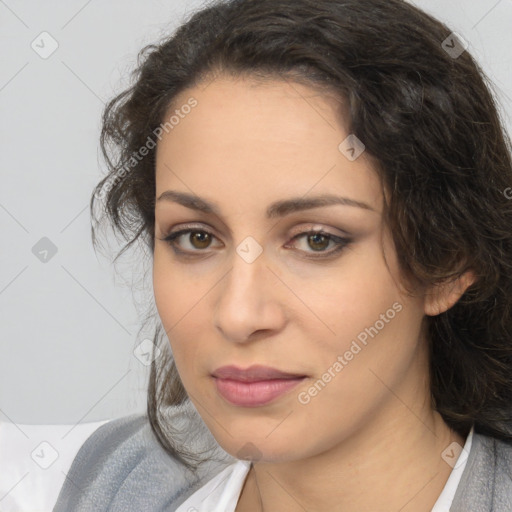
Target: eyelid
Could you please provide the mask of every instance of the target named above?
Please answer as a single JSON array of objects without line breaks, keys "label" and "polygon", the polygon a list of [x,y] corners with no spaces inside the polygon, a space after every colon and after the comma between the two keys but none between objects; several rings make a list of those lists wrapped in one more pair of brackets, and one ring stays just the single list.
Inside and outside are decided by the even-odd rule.
[{"label": "eyelid", "polygon": [[291,230],[290,238],[292,238],[297,234],[303,234],[309,231],[317,231],[333,237],[348,238],[352,236],[349,232],[339,229],[337,229],[338,233],[334,233],[331,231],[335,228],[326,227],[324,224],[318,223],[306,223],[305,225],[303,224],[299,227],[295,228]]}]

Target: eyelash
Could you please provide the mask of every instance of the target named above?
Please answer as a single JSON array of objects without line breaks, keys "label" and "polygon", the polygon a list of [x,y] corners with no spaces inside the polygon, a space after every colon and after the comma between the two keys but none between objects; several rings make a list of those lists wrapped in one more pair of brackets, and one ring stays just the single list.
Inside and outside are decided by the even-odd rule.
[{"label": "eyelash", "polygon": [[[351,241],[350,239],[336,236],[322,230],[309,230],[298,234],[293,237],[292,240],[293,241],[299,238],[306,237],[312,235],[322,235],[326,237],[335,244],[335,248],[328,251],[320,251],[314,256],[306,256],[306,258],[315,259],[326,259],[332,257],[342,251]],[[193,258],[200,257],[200,253],[207,251],[200,249],[190,252],[180,250],[177,246],[176,239],[184,235],[194,233],[200,233],[209,235],[214,238],[216,238],[214,234],[207,230],[200,228],[190,227],[192,228],[185,228],[169,234],[159,240],[166,241],[176,254],[186,258]]]}]

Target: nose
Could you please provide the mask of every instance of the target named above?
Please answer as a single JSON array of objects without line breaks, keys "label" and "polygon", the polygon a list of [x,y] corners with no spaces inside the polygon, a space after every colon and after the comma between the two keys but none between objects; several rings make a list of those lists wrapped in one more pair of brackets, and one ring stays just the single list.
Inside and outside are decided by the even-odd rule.
[{"label": "nose", "polygon": [[241,343],[253,340],[258,334],[276,332],[282,329],[286,322],[286,316],[282,301],[280,301],[282,284],[268,265],[263,252],[254,262],[248,263],[235,252],[233,256],[232,267],[216,288],[218,294],[216,298],[214,316],[215,327],[221,332],[224,338],[233,342]]}]

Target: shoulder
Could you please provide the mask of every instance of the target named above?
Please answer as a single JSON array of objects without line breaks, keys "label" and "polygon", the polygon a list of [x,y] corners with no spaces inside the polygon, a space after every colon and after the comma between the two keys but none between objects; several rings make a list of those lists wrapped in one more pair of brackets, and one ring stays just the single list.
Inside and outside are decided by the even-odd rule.
[{"label": "shoulder", "polygon": [[456,512],[470,510],[477,512],[483,511],[506,512],[512,510],[512,440],[506,441],[475,432],[473,438],[468,460],[454,499],[454,506],[449,510]]},{"label": "shoulder", "polygon": [[171,511],[200,486],[204,479],[193,475],[182,463],[168,454],[157,442],[146,415],[131,415],[108,422],[97,429],[86,441],[79,450],[67,475],[53,512],[116,512]]}]

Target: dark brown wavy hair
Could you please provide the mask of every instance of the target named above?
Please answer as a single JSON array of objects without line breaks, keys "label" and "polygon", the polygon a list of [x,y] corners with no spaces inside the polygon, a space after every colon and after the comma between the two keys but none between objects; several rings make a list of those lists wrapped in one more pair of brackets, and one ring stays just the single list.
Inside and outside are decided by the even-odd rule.
[{"label": "dark brown wavy hair", "polygon": [[[194,13],[171,35],[140,50],[132,84],[104,107],[101,146],[109,171],[95,188],[91,201],[93,243],[96,248],[95,226],[106,219],[127,243],[117,257],[138,240],[153,253],[155,191],[155,147],[142,158],[133,158],[154,137],[179,92],[208,81],[219,73],[273,80],[289,80],[333,93],[348,106],[349,130],[365,143],[367,153],[373,157],[386,194],[384,214],[392,232],[402,271],[422,284],[433,284],[456,278],[470,268],[478,279],[452,308],[437,316],[427,317],[432,404],[451,428],[465,437],[473,424],[476,432],[512,441],[512,177],[511,144],[500,118],[493,86],[467,50],[458,56],[446,50],[456,45],[447,26],[402,0],[231,0],[214,2]],[[195,470],[199,459],[177,443],[172,424],[164,416],[169,406],[186,404],[189,399],[179,377],[160,322],[154,322],[154,341],[164,354],[153,362],[149,379],[147,410],[152,429],[164,450]],[[101,199],[99,213],[93,206]]]}]

